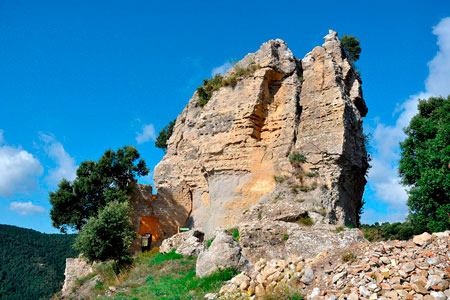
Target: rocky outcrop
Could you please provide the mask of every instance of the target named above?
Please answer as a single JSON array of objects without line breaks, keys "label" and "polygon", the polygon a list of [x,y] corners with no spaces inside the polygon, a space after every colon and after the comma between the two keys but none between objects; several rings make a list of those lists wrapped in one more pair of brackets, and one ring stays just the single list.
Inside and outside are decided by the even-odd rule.
[{"label": "rocky outcrop", "polygon": [[430,235],[426,234],[427,242],[420,245],[423,236],[412,241],[392,241],[360,244],[349,248],[321,253],[313,259],[305,259],[294,257],[284,260],[279,259],[259,260],[249,272],[241,273],[222,287],[219,294],[212,295],[214,299],[263,299],[269,295],[300,293],[308,299],[327,299],[332,300],[343,299],[450,299],[450,231]]},{"label": "rocky outcrop", "polygon": [[213,241],[208,249],[200,253],[197,260],[196,267],[196,275],[200,277],[207,276],[221,269],[231,268],[240,271],[244,271],[249,268],[250,264],[244,256],[238,243],[224,230],[219,229],[216,233]]},{"label": "rocky outcrop", "polygon": [[159,249],[160,253],[169,253],[175,249],[175,252],[184,256],[185,257],[198,256],[199,253],[205,250],[204,239],[204,233],[194,230],[189,230],[191,231],[176,234],[173,236],[163,241]]},{"label": "rocky outcrop", "polygon": [[[169,203],[182,204],[189,217],[187,225],[204,231],[209,238],[218,226],[229,228],[243,221],[257,221],[258,217],[270,220],[279,220],[279,211],[285,220],[295,219],[306,212],[321,211],[322,223],[356,225],[365,183],[365,174],[368,166],[362,131],[362,118],[367,112],[361,90],[361,80],[348,61],[335,32],[330,31],[321,47],[316,47],[302,59],[295,58],[285,42],[278,39],[264,43],[257,52],[249,54],[226,73],[224,78],[236,77],[239,70],[254,66],[252,73],[238,77],[237,84],[225,86],[215,91],[207,104],[201,107],[199,103],[199,96],[197,91],[177,119],[173,133],[168,143],[167,153],[155,169],[154,180],[158,195]],[[186,221],[182,215],[173,217],[173,222],[180,224]],[[278,212],[271,208],[276,201]]]},{"label": "rocky outcrop", "polygon": [[84,258],[78,257],[80,258],[67,258],[66,260],[65,275],[65,279],[62,290],[62,296],[66,296],[71,293],[72,288],[75,287],[76,281],[78,279],[80,279],[88,275],[93,272],[92,265],[87,262]]},{"label": "rocky outcrop", "polygon": [[264,221],[262,222],[256,222],[240,224],[239,228],[240,244],[243,250],[243,253],[251,262],[256,263],[260,258],[271,259],[287,259],[292,256],[306,258],[313,257],[321,252],[336,249],[346,248],[352,245],[367,242],[364,238],[362,232],[358,229],[345,229],[337,234],[333,226],[324,226],[311,227],[303,226],[299,224],[279,221]]}]

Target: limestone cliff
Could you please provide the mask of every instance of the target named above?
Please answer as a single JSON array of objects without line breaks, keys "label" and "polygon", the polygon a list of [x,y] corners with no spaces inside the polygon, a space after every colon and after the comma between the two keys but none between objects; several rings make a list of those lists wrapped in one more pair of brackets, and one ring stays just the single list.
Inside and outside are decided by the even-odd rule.
[{"label": "limestone cliff", "polygon": [[361,80],[346,57],[336,33],[330,30],[323,45],[315,48],[302,59],[295,58],[285,42],[278,39],[264,43],[258,51],[247,55],[225,74],[224,79],[235,76],[238,69],[246,69],[250,66],[257,66],[252,73],[239,77],[236,84],[225,86],[214,92],[208,103],[202,108],[199,104],[199,96],[197,91],[177,119],[173,134],[168,142],[167,153],[155,169],[154,180],[158,196],[182,205],[190,215],[188,225],[203,230],[208,236],[217,226],[232,227],[241,221],[262,220],[295,221],[308,213],[316,222],[343,225],[356,225],[365,183],[365,175],[368,165],[362,130],[362,119],[368,111],[362,96]]}]

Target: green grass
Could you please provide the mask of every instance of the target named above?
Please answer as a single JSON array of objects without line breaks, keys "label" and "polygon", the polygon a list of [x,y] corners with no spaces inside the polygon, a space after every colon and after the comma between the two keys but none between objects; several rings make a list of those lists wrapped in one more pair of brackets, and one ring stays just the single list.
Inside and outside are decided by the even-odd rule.
[{"label": "green grass", "polygon": [[163,254],[162,253],[158,253],[152,257],[152,258],[149,263],[149,266],[151,266],[163,263],[164,262],[170,260],[182,259],[184,257],[180,254],[175,253],[175,249],[174,248],[171,252]]},{"label": "green grass", "polygon": [[206,277],[200,278],[195,275],[196,258],[180,258],[172,253],[166,254],[156,254],[152,257],[146,256],[140,256],[135,263],[135,267],[128,273],[124,281],[119,287],[127,288],[127,292],[120,292],[112,299],[121,300],[150,299],[167,299],[171,300],[194,299],[202,299],[206,293],[217,292],[225,281],[229,280],[238,273],[232,269],[219,270],[215,273]]},{"label": "green grass", "polygon": [[356,261],[356,257],[357,258],[355,254],[350,252],[346,254],[343,254],[341,258],[343,263],[347,262],[351,262],[349,263]]}]

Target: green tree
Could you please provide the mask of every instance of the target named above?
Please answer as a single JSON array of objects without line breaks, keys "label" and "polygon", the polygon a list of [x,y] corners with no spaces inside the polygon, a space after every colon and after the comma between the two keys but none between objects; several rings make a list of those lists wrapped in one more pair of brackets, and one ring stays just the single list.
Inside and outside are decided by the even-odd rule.
[{"label": "green tree", "polygon": [[78,235],[76,239],[75,246],[90,262],[107,260],[112,259],[119,262],[124,262],[129,258],[129,254],[128,250],[132,243],[136,235],[135,231],[130,218],[130,208],[128,202],[122,202],[115,200],[108,203],[104,208],[99,211],[98,216],[91,216],[88,221]]},{"label": "green tree", "polygon": [[423,227],[432,232],[441,231],[450,229],[450,104],[450,95],[447,99],[439,97],[419,101],[418,108],[418,114],[413,117],[405,131],[407,137],[401,144],[401,157],[399,165],[399,171],[403,184],[409,186],[409,198],[407,203],[410,210],[409,218],[415,226]]},{"label": "green tree", "polygon": [[165,153],[167,149],[167,142],[170,138],[173,132],[174,127],[175,125],[176,119],[174,120],[169,122],[169,125],[165,126],[160,132],[155,142],[155,146],[162,149]]},{"label": "green tree", "polygon": [[149,170],[144,162],[135,148],[130,146],[126,146],[119,149],[115,152],[112,150],[107,150],[97,162],[93,161],[88,161],[82,162],[77,170],[77,177],[72,183],[64,179],[60,182],[58,190],[50,193],[50,202],[52,206],[50,213],[54,228],[59,228],[62,232],[66,232],[69,227],[80,231],[90,216],[97,216],[98,210],[104,207],[108,203],[114,200],[123,201],[127,201],[127,196],[131,193],[135,180],[136,176],[144,176],[148,174]]},{"label": "green tree", "polygon": [[340,40],[344,49],[345,52],[350,62],[352,63],[356,62],[359,58],[361,53],[360,40],[357,39],[353,36],[347,35],[343,35]]}]

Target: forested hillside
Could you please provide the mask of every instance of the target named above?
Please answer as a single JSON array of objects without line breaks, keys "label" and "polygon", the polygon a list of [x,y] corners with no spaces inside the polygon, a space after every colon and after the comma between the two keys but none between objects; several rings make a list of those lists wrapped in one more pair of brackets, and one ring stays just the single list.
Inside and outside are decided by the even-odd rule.
[{"label": "forested hillside", "polygon": [[76,235],[50,234],[45,234],[29,229],[6,225],[0,225],[0,300],[47,299],[56,292],[61,289],[64,279],[65,259],[68,257],[74,257],[78,255],[72,246]]}]

